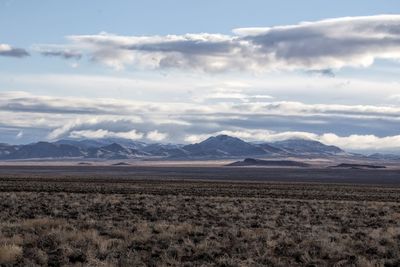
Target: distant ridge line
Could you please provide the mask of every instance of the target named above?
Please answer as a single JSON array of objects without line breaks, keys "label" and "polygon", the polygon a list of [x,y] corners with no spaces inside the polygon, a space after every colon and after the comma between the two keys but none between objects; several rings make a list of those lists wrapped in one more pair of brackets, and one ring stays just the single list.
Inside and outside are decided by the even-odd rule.
[{"label": "distant ridge line", "polygon": [[93,139],[73,140],[65,139],[54,142],[40,142],[24,145],[16,145],[0,144],[0,160],[37,159],[45,158],[48,159],[114,159],[145,159],[147,158],[156,159],[196,160],[209,159],[262,158],[302,157],[306,158],[342,156],[351,155],[338,147],[324,144],[318,141],[301,139],[291,139],[275,142],[267,142],[261,143],[247,142],[239,138],[226,135],[212,136],[200,142],[186,145],[176,144],[147,143],[126,139]]}]

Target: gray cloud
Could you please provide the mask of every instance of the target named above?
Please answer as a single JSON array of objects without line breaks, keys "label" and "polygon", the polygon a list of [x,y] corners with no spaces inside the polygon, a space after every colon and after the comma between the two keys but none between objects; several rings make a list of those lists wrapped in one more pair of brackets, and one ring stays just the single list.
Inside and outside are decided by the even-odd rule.
[{"label": "gray cloud", "polygon": [[[266,131],[271,131],[275,133],[294,132],[305,132],[320,136],[326,133],[333,133],[337,136],[350,136],[355,134],[361,136],[372,136],[379,138],[398,135],[398,124],[400,120],[400,108],[391,106],[314,104],[307,104],[298,102],[271,101],[267,99],[261,102],[213,102],[189,103],[132,101],[117,99],[105,99],[58,97],[40,96],[22,92],[0,93],[0,116],[5,119],[0,123],[0,127],[9,129],[13,128],[13,139],[22,129],[24,133],[20,140],[31,137],[31,132],[36,130],[37,138],[51,140],[70,137],[128,137],[143,140],[161,140],[165,142],[183,142],[187,138],[208,135],[223,131],[237,132]],[[328,139],[334,140],[345,141],[341,139]]]},{"label": "gray cloud", "polygon": [[191,55],[219,55],[223,56],[231,54],[235,48],[240,48],[240,45],[232,38],[215,35],[187,35],[182,38],[178,37],[168,37],[161,40],[157,40],[140,43],[136,44],[122,46],[120,47],[124,49],[144,51],[149,52],[153,52],[174,53],[174,52]]},{"label": "gray cloud", "polygon": [[258,46],[258,52],[266,56],[271,54],[275,62],[281,64],[290,65],[308,68],[324,69],[329,68],[339,68],[345,66],[363,66],[371,64],[375,58],[400,58],[400,35],[397,29],[400,25],[400,15],[383,15],[381,16],[359,17],[340,18],[279,27],[252,29],[237,29],[236,32],[244,36],[243,38]]},{"label": "gray cloud", "polygon": [[20,48],[16,48],[11,46],[7,44],[1,44],[0,42],[0,56],[14,57],[19,58],[30,56],[29,52],[27,50]]},{"label": "gray cloud", "polygon": [[335,77],[335,74],[333,70],[331,69],[323,69],[319,70],[309,70],[307,73],[314,75],[319,75],[327,77],[331,77],[331,78]]},{"label": "gray cloud", "polygon": [[41,54],[45,56],[54,57],[61,57],[65,59],[74,59],[78,60],[82,58],[82,53],[77,51],[67,50],[43,50],[45,51],[40,51]]},{"label": "gray cloud", "polygon": [[132,115],[151,116],[180,115],[210,115],[233,116],[239,115],[244,116],[300,116],[304,117],[317,116],[326,117],[333,116],[350,118],[377,119],[400,121],[400,107],[394,106],[356,105],[322,104],[306,104],[301,102],[289,101],[272,101],[268,98],[253,98],[249,95],[246,102],[235,102],[235,97],[229,103],[229,99],[221,102],[213,102],[213,98],[209,101],[197,103],[183,102],[179,103],[173,102],[157,102],[139,101],[105,98],[96,98],[98,99],[84,98],[39,96],[30,94],[25,92],[5,92],[0,94],[0,110],[12,112],[24,112],[58,114],[75,114],[79,115],[83,114],[94,115],[118,115],[125,116]]},{"label": "gray cloud", "polygon": [[117,68],[122,68],[127,65],[133,65],[148,68],[170,68],[195,69],[210,72],[216,72],[228,70],[246,70],[259,71],[275,69],[300,69],[312,71],[318,71],[322,74],[331,75],[332,71],[346,66],[357,67],[363,67],[371,65],[375,59],[400,59],[400,15],[381,15],[377,16],[339,18],[312,22],[305,22],[295,25],[278,26],[266,28],[242,28],[234,30],[235,35],[209,34],[210,33],[159,36],[121,36],[104,33],[96,35],[76,35],[67,37],[74,43],[70,46],[81,48],[82,53],[86,53],[95,61]]}]

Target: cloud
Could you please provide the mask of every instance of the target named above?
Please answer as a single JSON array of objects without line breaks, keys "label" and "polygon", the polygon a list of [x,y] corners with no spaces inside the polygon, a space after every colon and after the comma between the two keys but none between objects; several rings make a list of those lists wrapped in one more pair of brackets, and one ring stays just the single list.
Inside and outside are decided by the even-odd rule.
[{"label": "cloud", "polygon": [[240,49],[239,45],[234,42],[231,36],[216,34],[194,34],[178,35],[156,36],[120,36],[106,33],[102,33],[97,35],[81,35],[67,36],[76,46],[81,46],[89,52],[91,59],[95,62],[99,62],[117,69],[122,69],[126,65],[135,65],[140,67],[157,69],[179,68],[185,67],[213,72],[223,71],[225,67],[234,63],[240,57],[232,57],[232,53],[236,53]]},{"label": "cloud", "polygon": [[400,59],[400,15],[379,15],[374,16],[336,18],[311,22],[304,22],[294,25],[286,25],[262,28],[239,28],[233,30],[233,35],[202,33],[194,34],[156,36],[122,36],[105,33],[94,35],[74,35],[66,37],[73,43],[64,46],[80,47],[83,52],[87,53],[92,60],[119,69],[123,68],[128,65],[156,69],[189,69],[210,72],[220,72],[230,70],[239,70],[260,71],[281,69],[286,70],[302,69],[326,75],[332,75],[333,70],[345,67],[368,67],[377,59]]},{"label": "cloud", "polygon": [[[400,106],[384,105],[350,105],[328,104],[308,104],[296,101],[271,101],[271,97],[267,95],[250,95],[234,91],[228,91],[225,93],[216,91],[203,99],[223,99],[223,102],[216,102],[210,103],[206,101],[193,103],[187,102],[174,102],[160,101],[158,102],[126,100],[113,98],[89,98],[67,97],[53,97],[49,96],[35,95],[25,92],[12,91],[10,92],[0,92],[0,110],[12,112],[24,112],[58,114],[119,115],[130,116],[134,115],[141,116],[152,115],[156,117],[161,117],[165,114],[178,116],[202,114],[203,115],[250,115],[254,116],[261,115],[308,116],[335,116],[351,118],[368,118],[375,119],[400,120]],[[241,97],[245,98],[247,102],[235,102],[234,100]],[[169,117],[168,121],[174,120]]]},{"label": "cloud", "polygon": [[[111,135],[116,132],[121,133],[121,139],[124,134],[127,139],[130,134],[134,137],[140,133],[132,132],[131,127],[142,121],[138,118],[133,118],[129,117],[123,118],[114,118],[105,116],[89,117],[81,117],[74,119],[67,119],[67,122],[59,126],[54,129],[48,134],[47,139],[54,140],[65,137],[70,136],[70,137],[79,138],[79,136],[84,137],[90,138],[91,135],[93,139],[94,138],[104,138],[99,136],[104,135],[104,137],[112,137],[108,135]],[[143,135],[142,133],[140,139]]]},{"label": "cloud", "polygon": [[82,53],[78,51],[75,51],[67,49],[65,50],[48,50],[40,51],[41,54],[45,56],[54,57],[61,57],[65,59],[73,59],[78,60],[82,58]]},{"label": "cloud", "polygon": [[165,140],[169,134],[160,132],[157,130],[150,131],[146,133],[138,132],[137,130],[123,131],[115,132],[117,131],[111,131],[103,129],[98,129],[96,130],[76,130],[70,131],[68,137],[80,139],[85,138],[93,139],[110,138],[120,138],[133,140],[137,140],[145,138],[147,140],[159,142]]},{"label": "cloud", "polygon": [[211,134],[224,133],[251,140],[277,140],[291,138],[308,138],[356,149],[370,149],[375,145],[386,148],[386,144],[396,140],[389,137],[398,135],[398,126],[400,119],[400,106],[317,104],[309,104],[297,101],[274,101],[268,98],[255,99],[248,102],[236,101],[236,99],[223,99],[222,102],[206,100],[202,102],[184,102],[126,100],[113,98],[56,97],[30,94],[26,92],[2,92],[0,96],[0,128],[15,128],[13,139],[18,132],[23,130],[24,134],[19,140],[23,141],[34,132],[39,140],[47,139],[52,140],[71,137],[78,138],[122,137],[157,142],[191,142],[198,141]]},{"label": "cloud", "polygon": [[322,69],[320,70],[309,70],[308,73],[314,75],[320,75],[322,76],[334,78],[335,76],[335,74],[333,70],[331,69]]},{"label": "cloud", "polygon": [[74,138],[79,138],[77,139],[84,138],[94,139],[109,138],[119,138],[135,140],[141,139],[143,137],[143,133],[138,132],[135,130],[133,130],[125,132],[114,132],[102,129],[97,129],[99,130],[90,130],[72,131],[69,135],[69,137]]},{"label": "cloud", "polygon": [[19,58],[30,56],[29,52],[24,49],[20,48],[16,48],[11,46],[7,44],[1,44],[0,42],[0,56],[14,57]]},{"label": "cloud", "polygon": [[279,67],[280,65],[292,68],[301,68],[321,70],[328,69],[338,69],[346,66],[357,67],[363,67],[371,65],[375,59],[379,58],[394,59],[400,58],[400,50],[399,46],[400,38],[400,32],[397,30],[400,25],[400,15],[381,15],[377,16],[353,17],[336,18],[313,22],[305,22],[295,25],[280,26],[267,28],[236,29],[234,32],[241,35],[246,40],[257,46],[258,44],[258,52],[266,59],[273,59],[274,63]]},{"label": "cloud", "polygon": [[[112,98],[56,97],[29,94],[25,92],[5,92],[0,94],[0,116],[4,119],[0,125],[12,127],[31,127],[51,130],[47,137],[51,140],[66,137],[73,131],[91,130],[95,131],[101,129],[117,132],[123,132],[135,129],[145,133],[151,132],[157,129],[159,134],[166,133],[165,140],[180,142],[185,134],[192,132],[196,134],[223,130],[265,128],[273,130],[285,131],[288,129],[298,131],[307,131],[320,133],[331,131],[341,134],[367,134],[392,135],[396,133],[400,119],[400,106],[317,104],[307,104],[302,102],[286,101],[273,101],[268,98],[247,98],[246,102],[226,98],[220,102],[216,99],[206,100],[202,102],[181,102],[128,100]],[[155,133],[151,137],[158,138],[162,136]]]},{"label": "cloud", "polygon": [[149,132],[146,134],[146,138],[152,141],[157,141],[157,142],[165,140],[168,136],[168,134],[166,133],[162,133],[156,130]]},{"label": "cloud", "polygon": [[233,87],[229,87],[222,86],[224,87],[218,87],[212,90],[211,92],[197,96],[193,97],[194,102],[204,102],[208,101],[219,102],[223,101],[246,102],[261,102],[275,98],[265,94],[250,94],[246,92],[241,88]]},{"label": "cloud", "polygon": [[15,138],[17,139],[21,139],[22,138],[24,134],[22,130],[20,131],[19,131]]},{"label": "cloud", "polygon": [[393,94],[395,95],[390,95],[388,98],[388,99],[400,102],[400,94]]},{"label": "cloud", "polygon": [[328,144],[335,144],[344,148],[354,150],[360,150],[358,151],[367,150],[377,150],[375,151],[383,150],[397,152],[400,148],[400,135],[380,137],[373,135],[359,135],[355,134],[348,136],[342,137],[332,133],[328,133],[330,134],[325,134],[319,137],[320,140]]}]

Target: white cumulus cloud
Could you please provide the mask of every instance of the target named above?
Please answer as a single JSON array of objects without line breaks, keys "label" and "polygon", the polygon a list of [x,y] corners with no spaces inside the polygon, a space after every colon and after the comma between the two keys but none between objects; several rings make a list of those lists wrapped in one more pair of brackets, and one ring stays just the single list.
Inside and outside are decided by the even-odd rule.
[{"label": "white cumulus cloud", "polygon": [[146,138],[152,141],[157,141],[157,142],[165,140],[168,136],[168,135],[169,134],[160,132],[157,130],[153,130],[155,131],[151,131],[146,134]]}]

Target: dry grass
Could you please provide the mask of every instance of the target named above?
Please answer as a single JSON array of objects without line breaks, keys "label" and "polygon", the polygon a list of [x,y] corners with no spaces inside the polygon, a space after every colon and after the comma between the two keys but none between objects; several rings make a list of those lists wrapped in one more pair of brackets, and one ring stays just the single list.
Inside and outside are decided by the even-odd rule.
[{"label": "dry grass", "polygon": [[[257,184],[166,182],[150,184],[144,181],[133,184],[125,183],[125,188],[135,188],[132,193],[122,190],[120,194],[114,192],[121,185],[110,185],[109,192],[93,192],[98,185],[92,184],[86,188],[88,193],[56,192],[38,189],[46,188],[46,184],[36,184],[36,192],[0,192],[0,264],[6,266],[307,266],[400,266],[400,204],[397,200],[396,189],[392,188],[317,185]],[[71,183],[71,187],[84,188],[81,184]],[[377,201],[380,194],[385,202]],[[68,184],[62,184],[62,188],[68,188]],[[352,193],[356,201],[351,200]]]},{"label": "dry grass", "polygon": [[11,245],[1,245],[0,248],[0,263],[1,265],[14,264],[18,262],[22,257],[22,248],[19,246],[13,244]]}]

